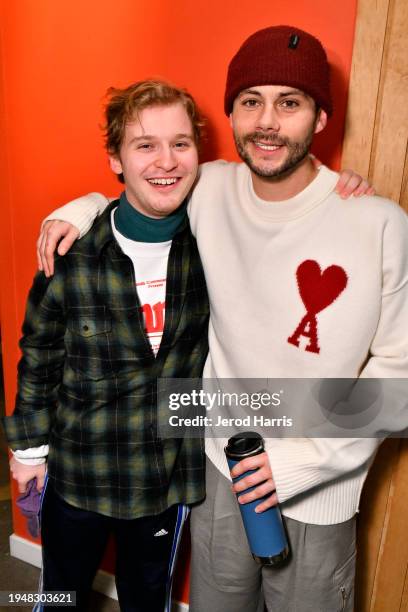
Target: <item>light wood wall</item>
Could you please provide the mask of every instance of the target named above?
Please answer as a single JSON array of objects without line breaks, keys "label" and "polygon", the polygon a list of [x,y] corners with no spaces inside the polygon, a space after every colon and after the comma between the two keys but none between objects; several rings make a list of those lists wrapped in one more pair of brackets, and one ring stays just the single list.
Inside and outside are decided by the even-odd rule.
[{"label": "light wood wall", "polygon": [[[408,212],[408,0],[359,0],[342,162],[342,167],[352,168],[370,179],[379,194],[395,200]],[[358,524],[358,556],[356,612],[408,612],[408,440],[393,439],[385,442],[380,449],[365,486]]]},{"label": "light wood wall", "polygon": [[408,211],[408,160],[407,151],[408,129],[408,0],[359,0],[350,84],[349,97],[342,161],[343,167],[350,167],[371,179],[379,193],[398,202]]}]

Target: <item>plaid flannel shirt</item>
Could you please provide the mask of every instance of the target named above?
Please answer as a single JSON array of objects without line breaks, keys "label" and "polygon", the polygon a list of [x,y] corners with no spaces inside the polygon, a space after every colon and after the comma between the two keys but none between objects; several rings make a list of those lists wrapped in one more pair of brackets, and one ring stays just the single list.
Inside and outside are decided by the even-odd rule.
[{"label": "plaid flannel shirt", "polygon": [[76,243],[66,256],[56,259],[54,276],[48,279],[41,273],[37,275],[29,295],[21,343],[23,356],[19,364],[18,391],[14,413],[3,420],[11,449],[23,449],[49,443],[48,472],[57,492],[71,505],[113,517],[127,519],[159,513],[175,503],[191,504],[201,500],[205,493],[203,440],[195,438],[161,439],[157,438],[156,378],[179,378],[200,377],[208,349],[207,336],[209,309],[205,280],[195,240],[187,223],[172,241],[167,272],[165,327],[159,351],[155,358],[146,334],[131,261],[122,251],[113,236],[110,217],[117,202],[113,202],[85,237]]}]

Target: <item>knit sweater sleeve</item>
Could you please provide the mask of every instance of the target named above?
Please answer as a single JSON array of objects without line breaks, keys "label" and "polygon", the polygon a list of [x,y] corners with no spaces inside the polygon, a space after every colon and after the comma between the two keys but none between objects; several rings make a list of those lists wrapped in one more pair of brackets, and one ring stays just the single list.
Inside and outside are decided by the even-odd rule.
[{"label": "knit sweater sleeve", "polygon": [[84,236],[89,230],[93,223],[96,217],[102,213],[108,205],[111,200],[102,194],[94,192],[78,198],[53,211],[50,215],[47,216],[43,223],[52,220],[66,221],[76,227],[80,233],[80,238]]},{"label": "knit sweater sleeve", "polygon": [[370,425],[366,438],[318,438],[275,440],[266,440],[266,448],[269,456],[279,501],[284,502],[315,487],[332,481],[367,465],[384,437],[395,432],[400,432],[408,428],[407,384],[408,372],[408,218],[402,211],[394,207],[384,228],[383,238],[383,288],[381,300],[381,311],[376,331],[371,343],[368,359],[360,374],[360,378],[375,378],[381,386],[381,412]]}]

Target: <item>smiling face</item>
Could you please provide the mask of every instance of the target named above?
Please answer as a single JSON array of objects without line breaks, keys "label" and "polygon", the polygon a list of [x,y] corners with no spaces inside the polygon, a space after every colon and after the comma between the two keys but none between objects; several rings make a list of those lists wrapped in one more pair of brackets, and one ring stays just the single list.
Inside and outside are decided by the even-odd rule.
[{"label": "smiling face", "polygon": [[235,100],[230,118],[237,150],[241,158],[249,167],[254,175],[261,178],[280,179],[293,173],[306,157],[315,134],[326,126],[327,114],[321,110],[316,112],[315,103],[308,95],[297,89],[287,86],[266,85],[268,86],[255,86],[241,92]]},{"label": "smiling face", "polygon": [[166,217],[178,208],[189,192],[197,175],[198,165],[198,155],[193,133],[192,123],[181,102],[169,105],[148,107],[139,112],[133,121],[127,124],[118,156],[110,156],[110,164],[113,171],[124,176],[126,196],[130,204],[141,213],[152,218]]}]

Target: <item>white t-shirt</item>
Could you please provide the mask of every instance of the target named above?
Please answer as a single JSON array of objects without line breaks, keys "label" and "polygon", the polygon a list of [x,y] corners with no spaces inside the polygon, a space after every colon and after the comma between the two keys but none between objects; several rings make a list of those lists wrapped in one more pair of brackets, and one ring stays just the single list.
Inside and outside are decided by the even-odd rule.
[{"label": "white t-shirt", "polygon": [[165,315],[166,282],[168,259],[172,240],[158,243],[148,243],[134,241],[123,236],[116,228],[114,224],[114,211],[112,211],[111,223],[114,235],[123,252],[132,260],[136,282],[136,288],[144,317],[146,333],[155,355],[157,355],[163,334]]}]

